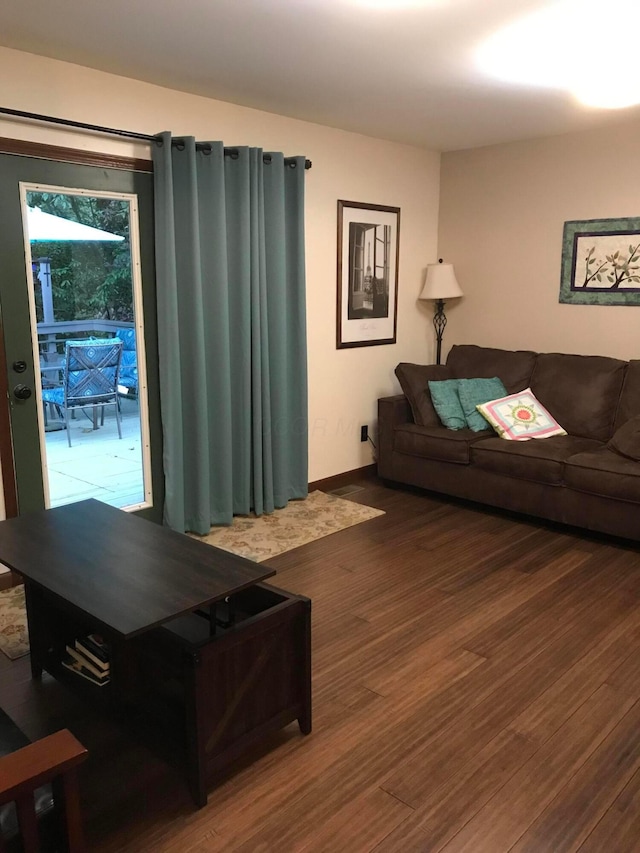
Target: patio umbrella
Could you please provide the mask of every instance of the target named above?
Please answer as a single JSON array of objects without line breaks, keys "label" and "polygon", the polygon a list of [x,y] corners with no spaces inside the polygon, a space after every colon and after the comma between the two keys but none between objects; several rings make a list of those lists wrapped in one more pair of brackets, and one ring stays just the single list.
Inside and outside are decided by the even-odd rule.
[{"label": "patio umbrella", "polygon": [[[39,242],[66,241],[123,241],[124,237],[55,215],[44,212],[38,208],[27,206],[27,213],[28,234],[30,243]],[[44,323],[54,323],[53,296],[52,292],[50,262],[49,258],[43,257],[37,259],[38,267],[36,273],[41,284]]]},{"label": "patio umbrella", "polygon": [[124,237],[86,225],[58,216],[46,213],[36,207],[28,207],[28,233],[30,242],[57,241],[123,241]]}]

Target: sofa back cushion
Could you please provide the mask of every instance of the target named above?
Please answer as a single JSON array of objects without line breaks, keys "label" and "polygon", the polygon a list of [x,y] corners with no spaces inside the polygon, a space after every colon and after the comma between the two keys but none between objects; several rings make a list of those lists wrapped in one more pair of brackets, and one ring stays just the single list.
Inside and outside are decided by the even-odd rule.
[{"label": "sofa back cushion", "polygon": [[616,452],[621,455],[640,463],[640,415],[636,415],[618,428],[608,443],[607,448]]},{"label": "sofa back cushion", "polygon": [[515,393],[529,387],[537,353],[530,351],[513,351],[470,345],[454,345],[449,353],[447,360],[447,366],[451,371],[454,378],[487,378],[498,377],[504,384],[509,393]]},{"label": "sofa back cushion", "polygon": [[571,435],[603,441],[607,441],[612,435],[627,363],[617,359],[607,357],[549,353],[538,354],[530,388],[534,394],[565,429]]},{"label": "sofa back cushion", "polygon": [[627,366],[615,422],[615,429],[619,428],[632,418],[640,414],[640,360],[630,360]]},{"label": "sofa back cushion", "polygon": [[450,369],[444,365],[422,365],[410,363],[401,363],[396,366],[395,372],[402,389],[411,407],[414,422],[421,426],[435,427],[441,425],[439,417],[433,405],[428,385],[428,381],[440,381],[452,378]]}]

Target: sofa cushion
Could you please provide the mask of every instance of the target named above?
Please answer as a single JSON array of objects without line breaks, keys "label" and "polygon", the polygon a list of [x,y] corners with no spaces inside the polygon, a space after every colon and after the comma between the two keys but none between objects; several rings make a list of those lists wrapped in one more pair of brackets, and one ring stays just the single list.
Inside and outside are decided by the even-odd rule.
[{"label": "sofa cushion", "polygon": [[501,438],[516,441],[526,441],[532,439],[546,439],[553,436],[565,435],[566,431],[539,402],[529,388],[523,391],[478,405],[478,412],[495,430]]},{"label": "sofa cushion", "polygon": [[611,437],[627,363],[623,361],[609,357],[543,353],[538,356],[532,378],[531,389],[535,395],[565,429],[571,435],[589,438],[605,442]]},{"label": "sofa cushion", "polygon": [[640,461],[640,415],[637,415],[625,424],[618,428],[607,445],[608,449],[612,450],[626,457],[635,461]]},{"label": "sofa cushion", "polygon": [[630,360],[627,366],[621,394],[617,411],[615,423],[615,428],[617,429],[635,416],[640,414],[640,360]]},{"label": "sofa cushion", "polygon": [[514,478],[555,485],[563,483],[563,470],[565,461],[576,454],[589,450],[595,450],[602,447],[601,443],[588,439],[565,436],[552,436],[544,441],[505,441],[496,437],[488,438],[471,446],[471,459],[474,466],[486,471]]},{"label": "sofa cushion", "polygon": [[485,419],[475,407],[497,397],[505,396],[507,392],[505,386],[498,377],[480,378],[458,379],[458,394],[463,413],[466,420],[466,426],[475,432],[486,430],[488,425]]},{"label": "sofa cushion", "polygon": [[457,430],[466,428],[467,424],[458,391],[458,380],[450,379],[439,381],[430,381],[428,385],[432,402],[442,425],[451,430]]},{"label": "sofa cushion", "polygon": [[396,367],[395,372],[403,392],[409,402],[415,423],[424,426],[440,427],[441,423],[432,402],[428,386],[429,381],[445,380],[451,378],[451,372],[446,365],[421,365],[409,363],[401,363]]},{"label": "sofa cushion", "polygon": [[497,377],[501,379],[509,393],[517,392],[529,386],[536,359],[536,353],[531,351],[512,351],[472,345],[454,345],[447,358],[447,365],[450,369],[453,377],[460,378],[482,377],[486,378]]},{"label": "sofa cushion", "polygon": [[564,478],[566,486],[579,491],[602,497],[611,498],[640,504],[640,463],[625,457],[605,447],[591,452],[583,452],[571,457],[565,464]]},{"label": "sofa cushion", "polygon": [[404,454],[436,460],[461,464],[469,464],[470,458],[470,446],[488,435],[488,433],[477,433],[465,428],[460,430],[450,430],[441,425],[437,427],[424,427],[413,424],[407,424],[396,428],[394,435],[394,450]]}]

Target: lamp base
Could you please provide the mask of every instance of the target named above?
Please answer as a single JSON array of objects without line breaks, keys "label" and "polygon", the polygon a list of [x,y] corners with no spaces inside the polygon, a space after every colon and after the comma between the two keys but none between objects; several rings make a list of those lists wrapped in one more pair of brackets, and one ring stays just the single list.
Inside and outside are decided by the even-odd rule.
[{"label": "lamp base", "polygon": [[436,364],[440,366],[441,362],[442,339],[447,320],[444,311],[445,300],[440,299],[435,302],[435,311],[433,321],[436,334]]}]

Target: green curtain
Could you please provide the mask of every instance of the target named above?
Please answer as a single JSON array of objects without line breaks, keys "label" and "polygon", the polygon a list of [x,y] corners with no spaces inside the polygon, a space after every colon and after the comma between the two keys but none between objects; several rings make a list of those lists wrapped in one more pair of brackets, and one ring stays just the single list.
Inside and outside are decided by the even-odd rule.
[{"label": "green curtain", "polygon": [[304,233],[304,157],[286,158],[280,153],[263,154],[262,149],[242,147],[226,153],[221,142],[198,143],[191,137],[172,139],[170,133],[162,133],[154,147],[156,248],[160,385],[164,441],[163,455],[166,492],[163,521],[173,529],[207,534],[212,524],[230,524],[234,514],[267,513],[295,498],[305,498],[308,489],[307,400]]}]

